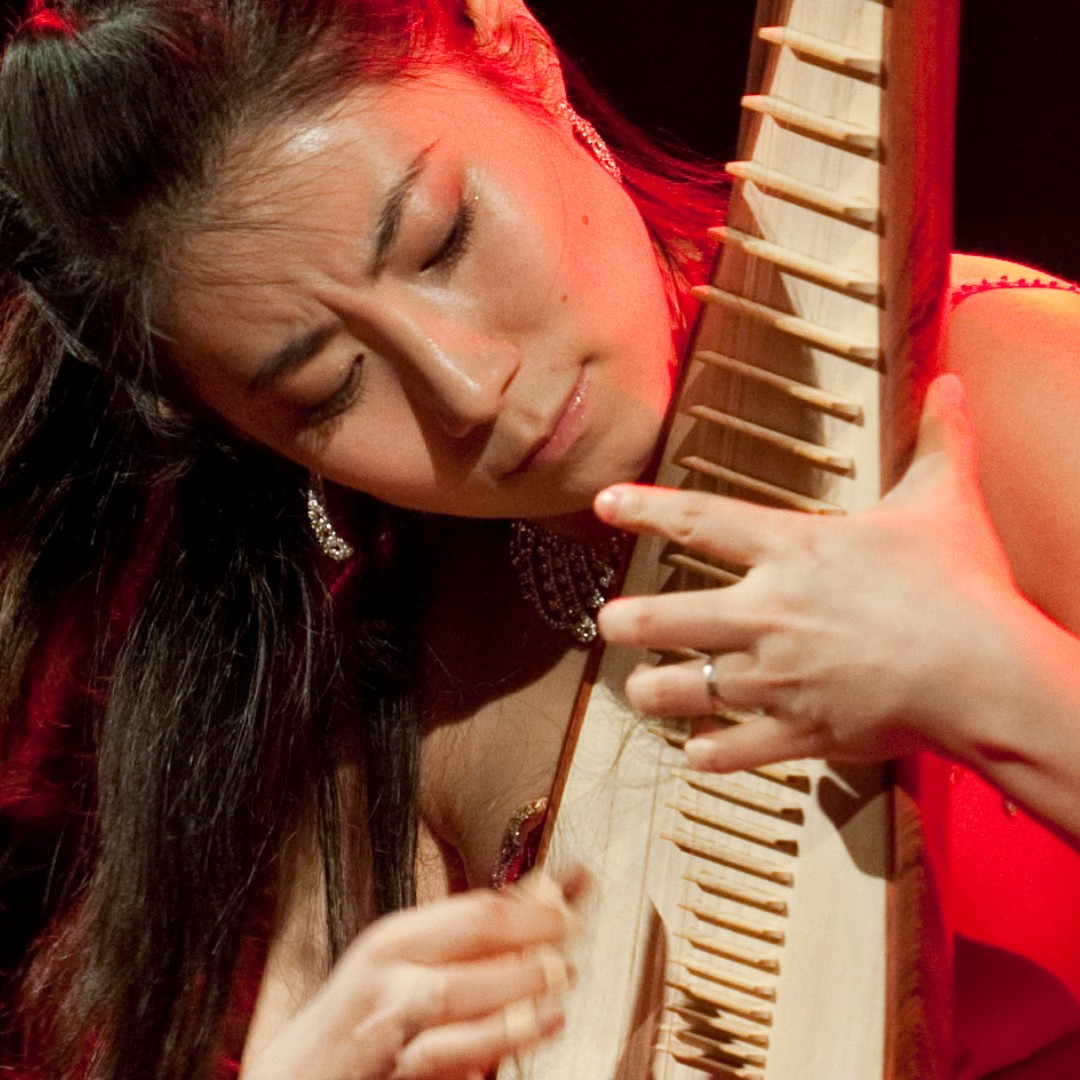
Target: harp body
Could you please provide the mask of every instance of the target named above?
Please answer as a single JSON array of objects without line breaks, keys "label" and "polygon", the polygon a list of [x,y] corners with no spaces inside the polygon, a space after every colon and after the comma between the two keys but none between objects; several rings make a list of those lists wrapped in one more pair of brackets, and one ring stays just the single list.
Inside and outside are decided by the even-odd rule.
[{"label": "harp body", "polygon": [[[549,867],[583,862],[594,876],[567,1030],[560,1038],[502,1067],[501,1080],[699,1080],[863,1080],[946,1075],[947,1003],[934,997],[934,964],[933,863],[921,862],[919,812],[888,768],[797,763],[722,778],[690,774],[681,763],[679,725],[647,726],[629,712],[620,690],[641,655],[611,649],[603,657],[571,731],[542,858]],[[657,478],[662,485],[709,489],[812,513],[846,513],[873,504],[902,470],[911,442],[920,378],[933,364],[947,278],[955,12],[934,0],[764,0],[759,7],[739,161],[729,167],[737,182],[718,263],[682,379]],[[631,593],[732,583],[741,573],[645,538],[637,543],[625,587]]]}]

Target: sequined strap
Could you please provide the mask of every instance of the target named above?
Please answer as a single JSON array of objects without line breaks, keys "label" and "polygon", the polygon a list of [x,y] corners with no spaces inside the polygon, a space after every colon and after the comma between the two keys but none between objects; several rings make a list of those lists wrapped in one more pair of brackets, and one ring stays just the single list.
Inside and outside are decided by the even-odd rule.
[{"label": "sequined strap", "polygon": [[541,797],[522,806],[512,817],[505,832],[498,862],[492,874],[492,885],[496,888],[501,888],[517,880],[530,869],[535,861],[543,826],[546,819],[548,804],[548,797]]},{"label": "sequined strap", "polygon": [[1066,292],[1080,293],[1080,286],[1070,282],[1055,279],[1035,278],[1011,278],[1006,274],[994,280],[985,278],[978,282],[966,283],[954,289],[951,293],[950,299],[953,306],[970,297],[981,293],[1003,289],[1049,289]]}]

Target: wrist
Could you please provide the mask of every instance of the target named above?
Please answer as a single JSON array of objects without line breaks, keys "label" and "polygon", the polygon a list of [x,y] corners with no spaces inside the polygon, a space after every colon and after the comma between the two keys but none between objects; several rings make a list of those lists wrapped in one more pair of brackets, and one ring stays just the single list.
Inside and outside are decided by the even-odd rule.
[{"label": "wrist", "polygon": [[1032,678],[1028,658],[1039,623],[1046,618],[1021,595],[996,590],[976,604],[955,607],[942,617],[942,632],[931,636],[928,645],[934,652],[924,663],[910,711],[910,726],[947,757],[979,769],[986,757],[1006,758],[1021,754],[1024,743],[1016,720],[1030,698]]}]

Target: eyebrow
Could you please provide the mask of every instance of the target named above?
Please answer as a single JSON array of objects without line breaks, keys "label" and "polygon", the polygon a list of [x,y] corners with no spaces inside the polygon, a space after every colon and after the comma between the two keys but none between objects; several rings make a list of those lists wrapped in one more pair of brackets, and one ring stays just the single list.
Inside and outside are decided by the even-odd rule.
[{"label": "eyebrow", "polygon": [[337,323],[329,323],[316,328],[290,341],[263,362],[248,385],[248,393],[254,395],[301,367],[321,351],[338,330]]},{"label": "eyebrow", "polygon": [[[377,220],[373,255],[367,271],[371,277],[377,277],[382,271],[399,232],[404,204],[423,173],[435,143],[431,143],[421,151],[389,190],[380,208]],[[248,385],[248,394],[255,395],[303,366],[321,351],[338,330],[337,323],[328,323],[287,342],[283,347],[263,361]]]}]

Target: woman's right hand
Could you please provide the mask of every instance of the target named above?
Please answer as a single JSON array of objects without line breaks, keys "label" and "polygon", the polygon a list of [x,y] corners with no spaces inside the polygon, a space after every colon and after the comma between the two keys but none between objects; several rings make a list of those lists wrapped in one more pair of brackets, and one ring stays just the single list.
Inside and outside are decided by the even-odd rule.
[{"label": "woman's right hand", "polygon": [[571,904],[583,887],[580,876],[561,883],[536,874],[503,891],[475,890],[379,919],[359,935],[338,962],[322,988],[241,1073],[242,1080],[474,1080],[502,1058],[558,1031],[563,1023],[561,995],[570,978],[564,951],[578,924]]}]

